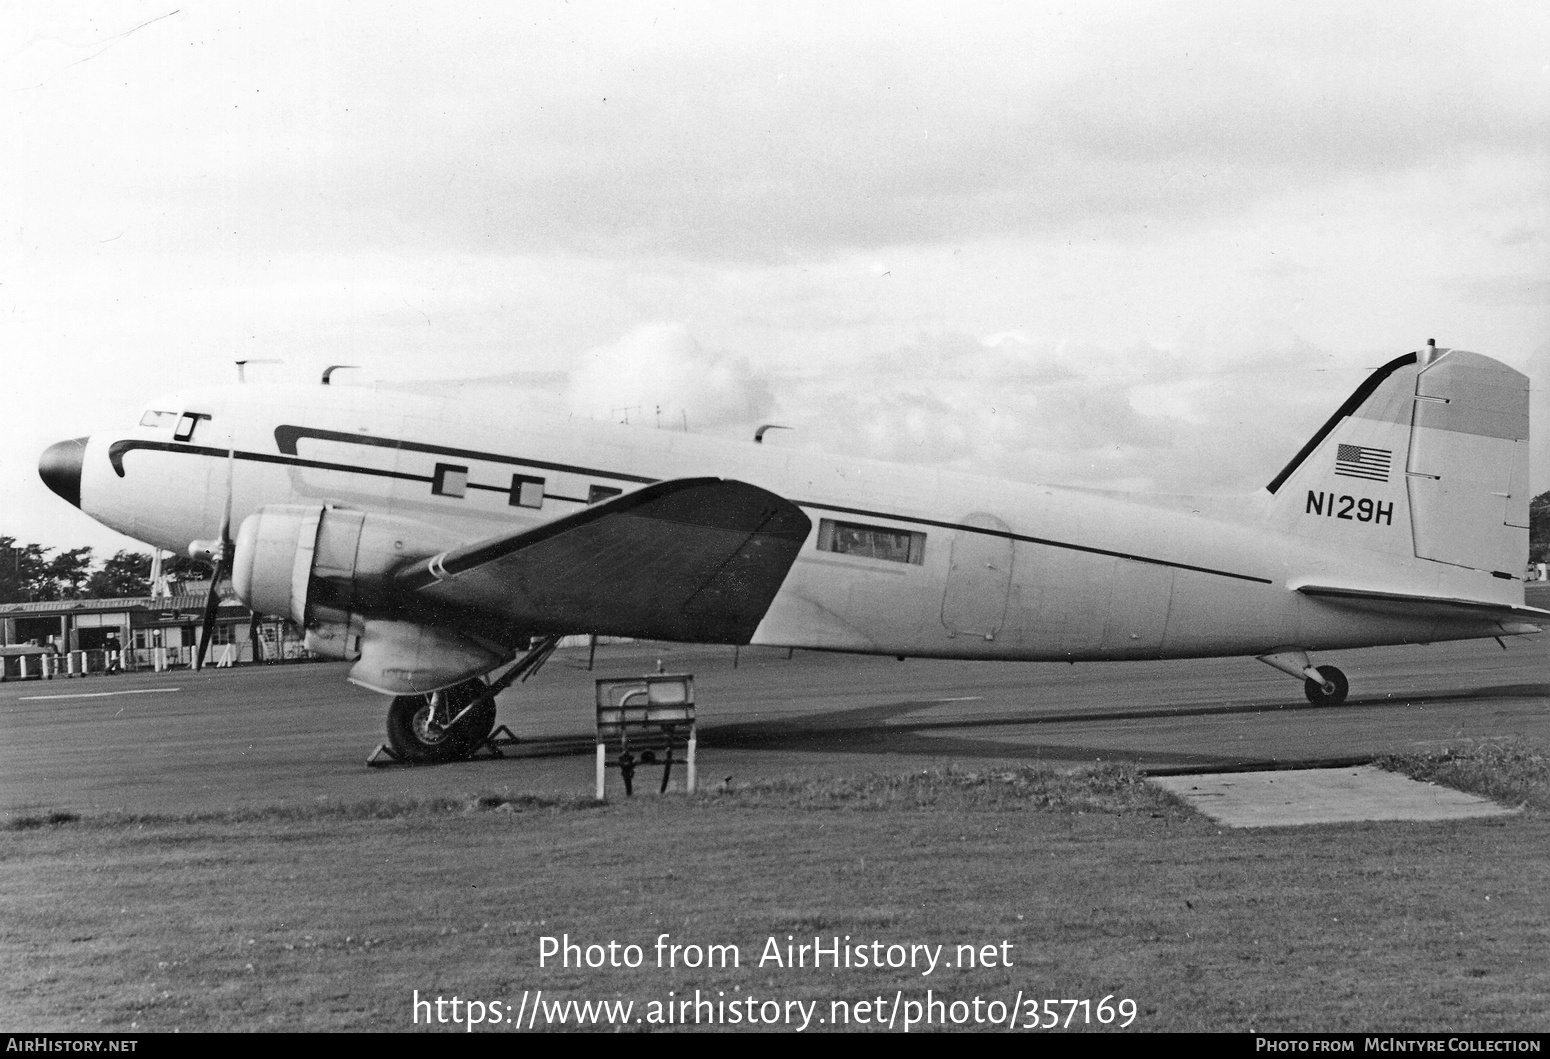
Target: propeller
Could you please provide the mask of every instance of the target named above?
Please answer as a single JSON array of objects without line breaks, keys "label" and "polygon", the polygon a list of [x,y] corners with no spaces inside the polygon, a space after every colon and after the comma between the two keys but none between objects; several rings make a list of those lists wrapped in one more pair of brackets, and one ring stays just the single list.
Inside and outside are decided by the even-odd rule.
[{"label": "propeller", "polygon": [[230,574],[234,556],[234,546],[231,536],[232,500],[234,481],[235,443],[234,437],[228,450],[227,469],[227,484],[223,515],[220,523],[218,539],[213,541],[197,540],[189,544],[190,557],[210,562],[212,566],[212,576],[203,611],[199,640],[193,666],[196,671],[202,669],[214,631],[220,601],[219,587],[222,580]]}]

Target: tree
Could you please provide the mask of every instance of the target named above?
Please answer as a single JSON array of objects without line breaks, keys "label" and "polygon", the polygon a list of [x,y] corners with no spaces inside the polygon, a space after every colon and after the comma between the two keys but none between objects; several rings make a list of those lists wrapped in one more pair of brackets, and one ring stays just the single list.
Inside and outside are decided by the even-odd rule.
[{"label": "tree", "polygon": [[193,559],[185,555],[171,553],[163,557],[163,573],[168,577],[185,580],[194,580],[209,579],[211,572],[211,567],[208,563]]},{"label": "tree", "polygon": [[57,587],[49,573],[48,549],[36,544],[18,545],[14,537],[0,534],[0,602],[12,603],[58,598]]},{"label": "tree", "polygon": [[1530,506],[1530,550],[1529,561],[1535,563],[1550,562],[1550,490],[1534,498]]},{"label": "tree", "polygon": [[149,595],[152,558],[149,554],[120,550],[112,557],[104,561],[102,568],[92,573],[86,583],[84,592],[85,598],[114,598],[141,597]]},{"label": "tree", "polygon": [[91,546],[62,551],[47,563],[46,575],[53,584],[56,594],[53,598],[74,599],[81,598],[83,588],[89,577],[93,559]]}]

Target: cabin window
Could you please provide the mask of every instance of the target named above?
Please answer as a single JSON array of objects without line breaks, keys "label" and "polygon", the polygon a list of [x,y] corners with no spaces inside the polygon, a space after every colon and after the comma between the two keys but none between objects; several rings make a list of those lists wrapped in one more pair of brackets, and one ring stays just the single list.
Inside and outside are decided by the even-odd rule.
[{"label": "cabin window", "polygon": [[590,505],[621,495],[622,490],[618,488],[596,485],[590,485],[587,502]]},{"label": "cabin window", "polygon": [[817,542],[818,550],[895,562],[923,565],[925,533],[821,519]]},{"label": "cabin window", "polygon": [[174,435],[174,440],[186,442],[192,440],[196,429],[200,422],[212,418],[208,414],[189,412],[184,412],[178,420]]},{"label": "cabin window", "polygon": [[445,464],[436,464],[433,481],[433,493],[436,495],[462,498],[465,494],[467,486],[468,467]]},{"label": "cabin window", "polygon": [[140,421],[140,426],[161,429],[171,429],[176,425],[179,418],[178,414],[173,412],[153,410],[147,410]]},{"label": "cabin window", "polygon": [[509,505],[533,508],[541,508],[544,494],[545,479],[513,474],[509,499]]}]

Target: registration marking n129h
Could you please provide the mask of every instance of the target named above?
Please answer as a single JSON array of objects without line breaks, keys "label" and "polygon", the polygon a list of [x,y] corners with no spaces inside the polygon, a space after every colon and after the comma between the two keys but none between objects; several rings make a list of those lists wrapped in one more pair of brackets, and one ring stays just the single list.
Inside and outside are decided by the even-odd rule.
[{"label": "registration marking n129h", "polygon": [[1305,514],[1319,515],[1353,521],[1392,524],[1393,502],[1380,502],[1370,499],[1309,490],[1307,496]]}]

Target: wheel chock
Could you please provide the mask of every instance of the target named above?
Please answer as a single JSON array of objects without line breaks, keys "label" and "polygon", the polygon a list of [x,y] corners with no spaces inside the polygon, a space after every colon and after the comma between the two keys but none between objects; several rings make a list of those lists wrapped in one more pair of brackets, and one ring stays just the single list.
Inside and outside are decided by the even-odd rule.
[{"label": "wheel chock", "polygon": [[482,749],[488,749],[492,757],[497,758],[504,757],[500,747],[519,745],[521,741],[506,725],[500,725],[487,736],[473,747],[469,754],[470,759]]},{"label": "wheel chock", "polygon": [[[470,760],[482,749],[488,749],[493,758],[504,758],[501,748],[520,744],[521,740],[506,725],[500,725],[470,750],[467,756]],[[365,760],[368,767],[382,767],[407,764],[393,752],[389,744],[378,744]]]},{"label": "wheel chock", "polygon": [[392,764],[402,764],[400,760],[386,744],[379,744],[371,753],[366,760],[367,767],[382,767]]}]

